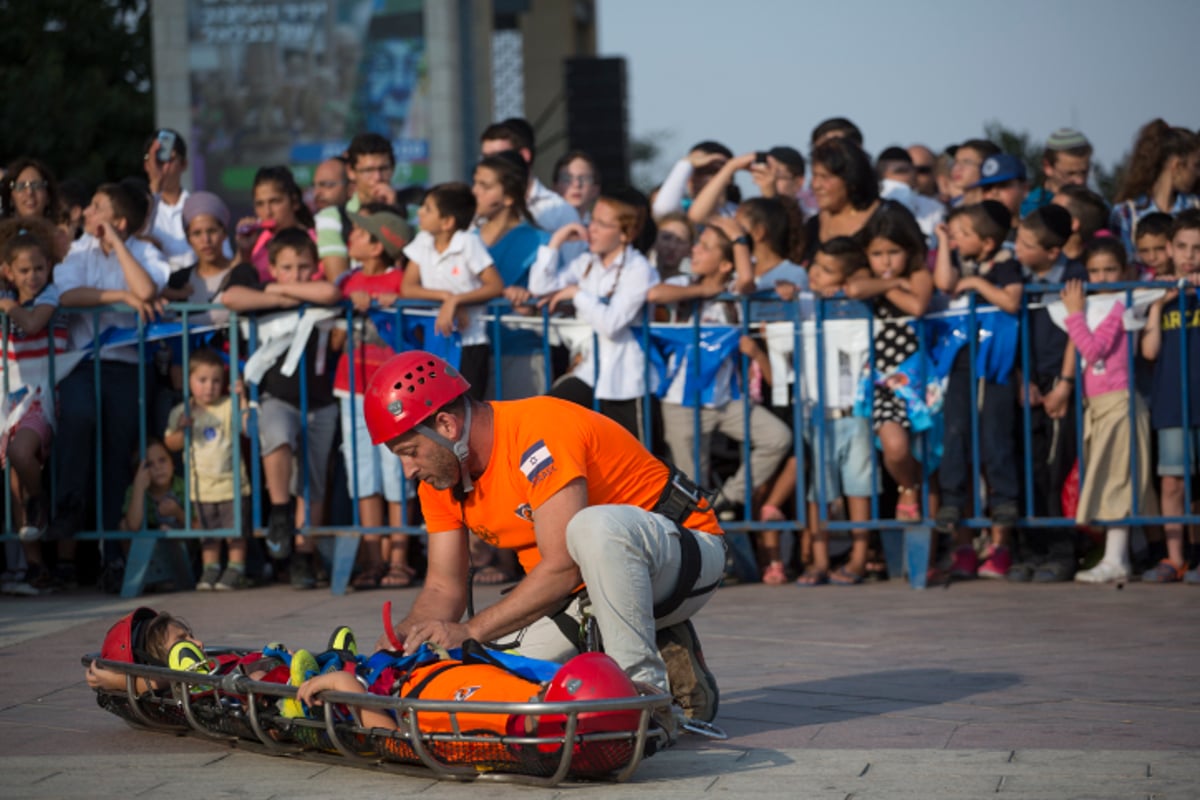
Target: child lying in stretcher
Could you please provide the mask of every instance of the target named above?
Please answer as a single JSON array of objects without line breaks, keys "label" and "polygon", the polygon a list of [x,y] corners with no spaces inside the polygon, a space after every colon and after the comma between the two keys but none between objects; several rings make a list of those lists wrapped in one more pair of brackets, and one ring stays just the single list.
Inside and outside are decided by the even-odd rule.
[{"label": "child lying in stretcher", "polygon": [[[639,696],[639,691],[613,660],[600,653],[583,653],[563,665],[499,653],[476,646],[439,655],[427,647],[407,656],[384,650],[367,657],[359,656],[352,630],[340,626],[331,637],[327,650],[317,656],[304,649],[291,653],[280,645],[271,645],[257,653],[208,657],[187,622],[168,614],[141,607],[114,624],[106,636],[100,658],[113,661],[167,667],[174,670],[225,674],[236,669],[253,680],[297,686],[297,699],[284,699],[279,706],[283,717],[308,717],[308,709],[321,704],[320,693],[327,690],[429,700],[498,702],[566,702]],[[560,735],[565,723],[564,715],[522,716],[483,713],[474,715],[456,714],[459,730],[484,729],[502,735]],[[581,713],[577,732],[637,730],[639,710]],[[126,691],[126,675],[91,662],[86,671],[87,684],[96,690]],[[400,723],[393,711],[349,706],[357,722],[365,728],[396,729]],[[420,712],[420,726],[423,732],[453,730],[447,713]],[[137,693],[168,689],[170,682],[136,678]]]}]

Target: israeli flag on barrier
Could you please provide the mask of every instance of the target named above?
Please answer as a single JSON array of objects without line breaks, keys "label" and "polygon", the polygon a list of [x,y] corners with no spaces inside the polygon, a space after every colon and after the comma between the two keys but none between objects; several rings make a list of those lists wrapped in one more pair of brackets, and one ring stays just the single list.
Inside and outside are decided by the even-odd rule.
[{"label": "israeli flag on barrier", "polygon": [[[704,325],[700,327],[699,348],[696,343],[696,335],[693,325],[677,325],[653,326],[649,329],[649,347],[646,354],[658,376],[656,396],[663,397],[681,369],[685,375],[683,402],[684,407],[695,407],[698,392],[700,405],[712,403],[716,386],[716,377],[723,364],[737,352],[741,333],[740,327],[723,325]],[[644,342],[643,327],[637,326],[631,329],[639,342]],[[741,396],[736,382],[732,382],[730,399],[736,400]]]}]

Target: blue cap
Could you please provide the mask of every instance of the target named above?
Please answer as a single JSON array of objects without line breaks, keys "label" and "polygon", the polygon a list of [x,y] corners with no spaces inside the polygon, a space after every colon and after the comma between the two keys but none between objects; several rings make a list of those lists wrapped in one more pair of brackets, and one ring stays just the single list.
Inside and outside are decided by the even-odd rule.
[{"label": "blue cap", "polygon": [[1022,161],[1017,157],[1002,153],[997,155],[990,156],[982,163],[980,180],[966,188],[976,188],[1003,183],[1015,180],[1026,180],[1026,170]]}]

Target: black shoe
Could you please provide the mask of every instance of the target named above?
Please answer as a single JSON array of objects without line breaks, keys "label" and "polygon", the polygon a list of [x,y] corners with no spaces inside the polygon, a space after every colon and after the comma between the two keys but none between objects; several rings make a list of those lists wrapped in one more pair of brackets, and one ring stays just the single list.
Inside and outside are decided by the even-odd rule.
[{"label": "black shoe", "polygon": [[267,533],[265,541],[269,556],[277,560],[287,558],[292,552],[293,539],[295,534],[293,518],[287,509],[272,509],[269,517]]},{"label": "black shoe", "polygon": [[1007,582],[1026,583],[1032,580],[1038,565],[1028,560],[1024,560],[1011,565],[1006,575]]},{"label": "black shoe", "polygon": [[935,517],[935,530],[944,533],[953,533],[961,519],[961,511],[957,506],[951,505],[941,505],[938,510]]},{"label": "black shoe", "polygon": [[67,497],[60,503],[53,518],[47,526],[41,538],[47,541],[71,540],[82,529],[84,522],[84,516],[83,505],[76,497]]},{"label": "black shoe", "polygon": [[1032,581],[1038,583],[1051,583],[1072,581],[1075,573],[1075,566],[1072,560],[1058,558],[1049,558],[1037,567],[1032,576]]}]

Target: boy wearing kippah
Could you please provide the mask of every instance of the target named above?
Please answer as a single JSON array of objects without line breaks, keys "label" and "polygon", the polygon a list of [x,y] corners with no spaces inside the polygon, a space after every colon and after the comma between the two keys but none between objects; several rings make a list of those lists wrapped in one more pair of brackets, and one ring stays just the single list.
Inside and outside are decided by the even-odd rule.
[{"label": "boy wearing kippah", "polygon": [[1034,210],[1050,204],[1053,197],[1064,185],[1086,185],[1091,166],[1092,145],[1081,132],[1068,128],[1060,128],[1052,133],[1045,143],[1042,159],[1043,185],[1029,192],[1020,208],[1022,219]]}]

